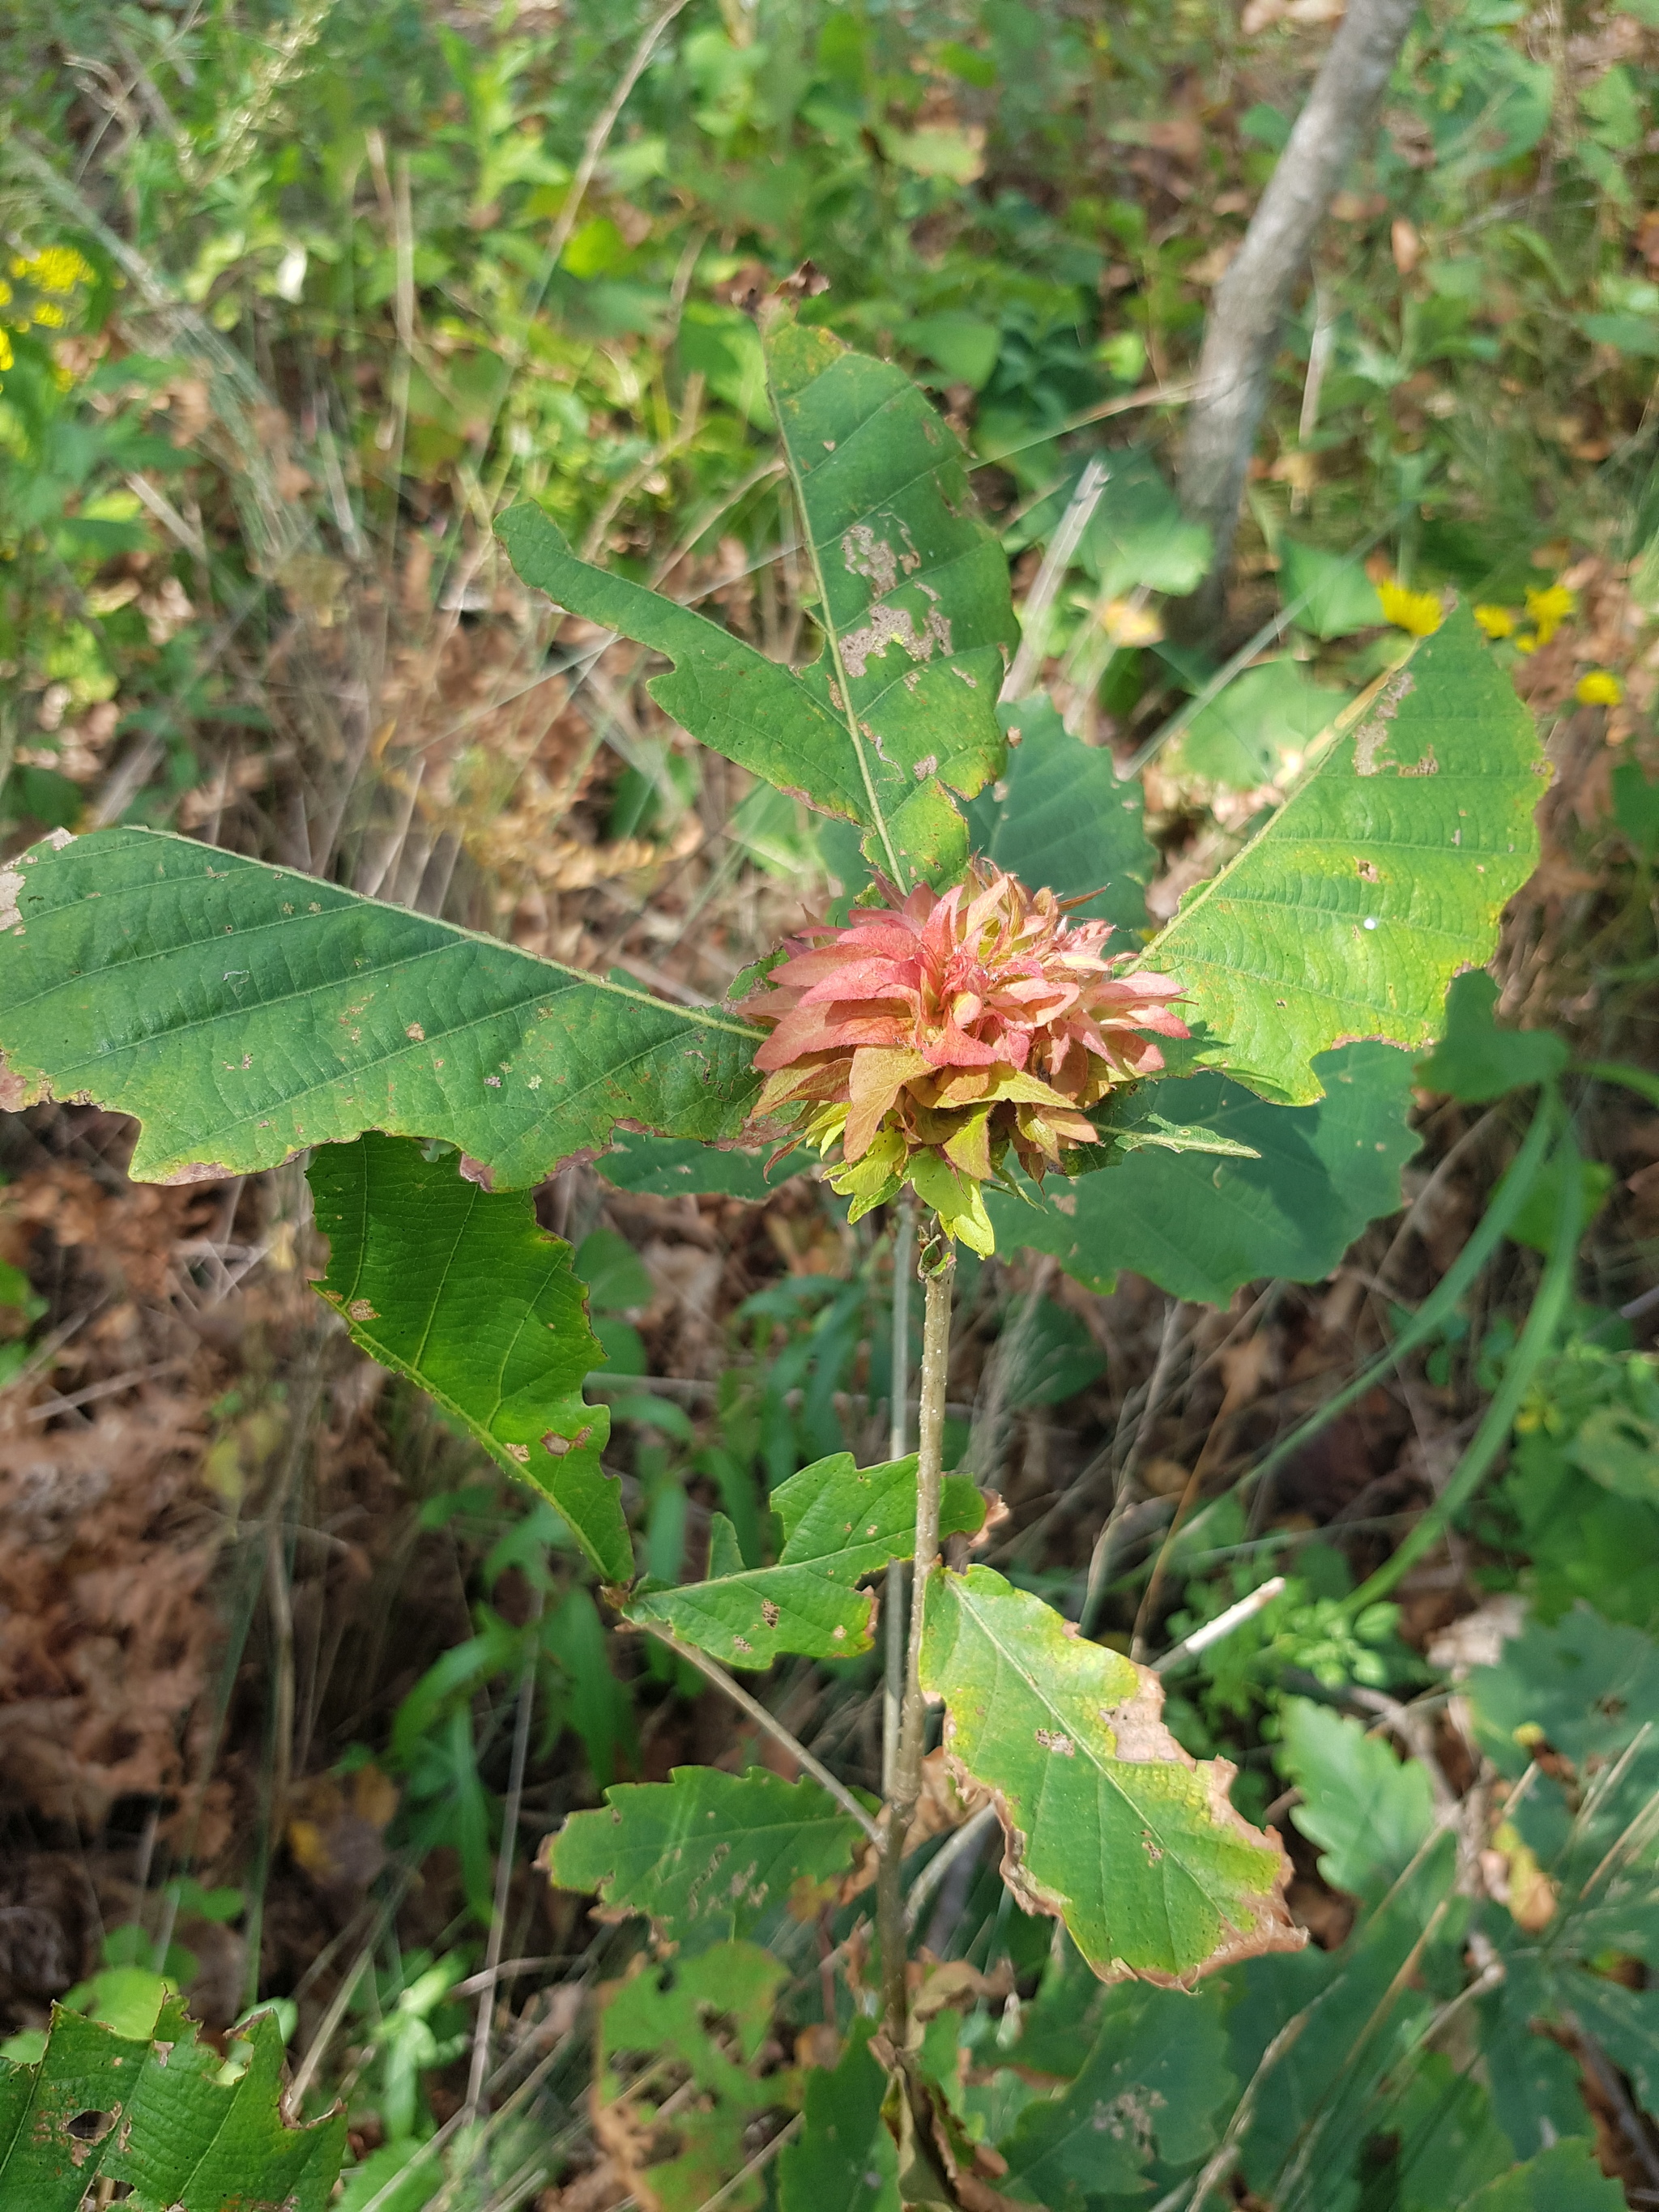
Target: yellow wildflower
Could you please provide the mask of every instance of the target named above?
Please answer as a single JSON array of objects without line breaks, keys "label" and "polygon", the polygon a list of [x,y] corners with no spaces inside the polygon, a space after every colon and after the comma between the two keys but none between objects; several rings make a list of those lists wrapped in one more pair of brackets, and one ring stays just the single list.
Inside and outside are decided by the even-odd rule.
[{"label": "yellow wildflower", "polygon": [[1536,650],[1540,641],[1539,637],[1534,632],[1527,632],[1516,635],[1514,641],[1516,650],[1523,654],[1529,655]]},{"label": "yellow wildflower", "polygon": [[3,327],[0,327],[0,374],[10,369],[14,364],[14,356],[9,339]]},{"label": "yellow wildflower", "polygon": [[12,273],[27,279],[42,290],[63,295],[71,294],[78,284],[92,283],[95,271],[75,248],[64,246],[47,246],[25,261],[13,260]]},{"label": "yellow wildflower", "polygon": [[1563,585],[1557,583],[1542,591],[1528,590],[1526,594],[1526,611],[1536,625],[1538,644],[1547,644],[1556,633],[1564,620],[1575,611],[1576,596]]},{"label": "yellow wildflower", "polygon": [[33,312],[32,322],[40,326],[58,329],[64,327],[67,319],[63,306],[49,301],[36,303]]},{"label": "yellow wildflower", "polygon": [[1607,671],[1594,670],[1580,678],[1575,688],[1575,697],[1582,704],[1610,707],[1620,705],[1624,696],[1623,684],[1616,676]]},{"label": "yellow wildflower", "polygon": [[1413,592],[1392,578],[1379,584],[1376,589],[1385,620],[1416,637],[1425,637],[1438,629],[1444,613],[1438,598],[1432,593]]},{"label": "yellow wildflower", "polygon": [[1486,604],[1475,605],[1474,611],[1474,619],[1489,639],[1498,640],[1512,635],[1516,627],[1516,617],[1510,610],[1500,605]]}]

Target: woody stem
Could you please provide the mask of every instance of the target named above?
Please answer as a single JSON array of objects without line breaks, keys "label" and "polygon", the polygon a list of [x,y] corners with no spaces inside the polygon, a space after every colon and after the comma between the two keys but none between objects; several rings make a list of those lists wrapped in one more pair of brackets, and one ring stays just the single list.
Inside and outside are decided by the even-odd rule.
[{"label": "woody stem", "polygon": [[927,1270],[921,1389],[916,1516],[908,1637],[896,1752],[884,1817],[882,1853],[878,1881],[878,1921],[882,1960],[884,2027],[896,2052],[903,2051],[907,2021],[906,1946],[902,1871],[906,1838],[920,1793],[927,1725],[920,1671],[927,1586],[938,1565],[943,1468],[943,1439],[954,1264],[953,1247],[945,1244],[945,1257]]}]

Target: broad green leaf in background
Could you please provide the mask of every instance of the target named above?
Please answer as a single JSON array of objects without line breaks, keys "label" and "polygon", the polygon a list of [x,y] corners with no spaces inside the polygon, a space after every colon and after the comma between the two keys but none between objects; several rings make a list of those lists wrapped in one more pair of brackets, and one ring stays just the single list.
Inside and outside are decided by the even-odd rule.
[{"label": "broad green leaf in background", "polygon": [[696,737],[772,784],[864,828],[866,860],[900,884],[953,878],[965,857],[965,831],[951,793],[970,799],[999,769],[1005,749],[994,708],[1014,630],[1005,557],[991,531],[975,516],[959,446],[924,397],[898,368],[849,352],[828,332],[783,322],[767,344],[770,393],[803,520],[825,652],[798,677],[715,624],[642,586],[578,559],[542,511],[527,502],[507,511],[496,528],[521,579],[574,612],[611,628],[667,656],[675,666],[647,684],[653,699]]},{"label": "broad green leaf in background", "polygon": [[[789,1969],[749,1942],[723,1942],[689,1960],[676,1960],[667,1973],[648,1960],[637,1959],[629,1978],[601,1990],[596,2055],[595,2116],[603,2135],[607,2122],[639,2130],[637,2163],[652,2201],[665,2212],[697,2212],[714,2197],[741,2212],[762,2203],[767,2184],[760,2172],[736,2182],[745,2164],[744,2132],[761,2114],[796,2106],[800,2076],[790,2069],[758,2075],[752,2070],[770,2031],[775,2004]],[[655,2054],[642,2069],[633,2057],[625,2071],[617,2063],[622,2054]],[[672,2125],[656,2131],[657,2113],[672,2100]],[[695,2087],[695,2102],[677,2093],[687,2074]]]},{"label": "broad green leaf in background", "polygon": [[1236,2087],[1227,2068],[1227,2039],[1218,2011],[1181,1993],[1131,1984],[1110,1991],[1103,2009],[1102,2026],[1075,2078],[1060,2097],[1028,2105],[1011,2136],[999,2145],[1010,2170],[1000,2186],[1005,2194],[1040,2204],[1048,2212],[1081,2212],[1086,2199],[1137,2196],[1145,2187],[1144,2169],[1155,2155],[1167,2166],[1194,2162],[1214,2146],[1218,2109]]},{"label": "broad green leaf in background", "polygon": [[778,2165],[780,2212],[900,2212],[896,2148],[880,2115],[888,2078],[868,2050],[875,2023],[854,2018],[842,2058],[833,2069],[815,2069],[805,2075],[803,2131],[780,2154]]},{"label": "broad green leaf in background", "polygon": [[988,382],[997,363],[1002,336],[1000,325],[961,310],[947,310],[906,321],[902,333],[906,348],[934,363],[942,373],[941,381],[968,384],[977,391]]},{"label": "broad green leaf in background", "polygon": [[1108,1290],[1120,1270],[1138,1272],[1177,1297],[1224,1305],[1241,1284],[1265,1277],[1314,1282],[1328,1275],[1368,1220],[1395,1212],[1401,1204],[1401,1170],[1419,1146],[1407,1121],[1413,1073],[1410,1057],[1385,1046],[1362,1043],[1318,1058],[1314,1069],[1327,1091],[1313,1106],[1272,1106],[1239,1085],[1212,1073],[1140,1086],[1103,1127],[1133,1135],[1142,1115],[1169,1112],[1255,1153],[1255,1158],[1141,1148],[1103,1170],[1073,1180],[1048,1177],[1036,1206],[992,1192],[988,1202],[1000,1246],[1024,1245],[1055,1255],[1067,1271],[1092,1289]]},{"label": "broad green leaf in background", "polygon": [[1155,1982],[1188,1984],[1210,1966],[1303,1943],[1283,1903],[1290,1865],[1276,1839],[1250,1827],[1226,1800],[1232,1770],[1224,1761],[1194,1763],[1164,1727],[1158,1678],[1113,1650],[1083,1640],[1055,1611],[986,1568],[963,1574],[939,1571],[928,1584],[921,1674],[924,1690],[946,1705],[945,1741],[953,1767],[994,1793],[1006,1840],[1004,1877],[1027,1909],[1060,1917],[1095,1973],[1109,1981],[1133,1972]]},{"label": "broad green leaf in background", "polygon": [[1377,591],[1359,561],[1282,537],[1279,542],[1279,592],[1285,606],[1297,608],[1291,618],[1296,627],[1322,639],[1333,639],[1381,624],[1384,619]]},{"label": "broad green leaf in background", "polygon": [[1286,1698],[1282,1707],[1283,1733],[1279,1764],[1302,1795],[1291,1816],[1298,1830],[1322,1850],[1319,1871],[1330,1886],[1375,1901],[1402,1874],[1433,1826],[1433,1805],[1427,1772],[1419,1761],[1400,1759],[1385,1738],[1367,1734],[1361,1723],[1305,1698]]},{"label": "broad green leaf in background", "polygon": [[1564,1073],[1571,1058],[1566,1042],[1552,1031],[1501,1029],[1493,1018],[1499,994],[1496,982],[1485,969],[1473,969],[1455,979],[1447,995],[1443,1035],[1427,1060],[1419,1063],[1417,1073],[1423,1086],[1470,1103],[1487,1103],[1510,1091],[1551,1080]]},{"label": "broad green leaf in background", "polygon": [[[785,1538],[775,1565],[746,1569],[732,1522],[720,1514],[712,1516],[708,1579],[670,1589],[639,1589],[623,1610],[626,1620],[655,1624],[732,1667],[763,1669],[785,1651],[820,1658],[851,1656],[870,1649],[876,1601],[857,1584],[895,1559],[911,1558],[915,1538],[915,1455],[860,1471],[849,1452],[823,1459],[787,1480],[770,1494]],[[970,1480],[952,1478],[945,1484],[940,1534],[975,1533],[984,1522],[984,1501]]]},{"label": "broad green leaf in background", "polygon": [[1501,908],[1532,872],[1539,849],[1534,817],[1547,771],[1531,720],[1467,611],[1458,611],[1417,648],[1353,727],[1334,743],[1266,827],[1220,873],[1193,891],[1148,951],[1148,963],[1181,977],[1206,1058],[1265,1097],[1300,1104],[1320,1097],[1314,1057],[1347,1041],[1374,1037],[1415,1051],[1435,1037],[1451,976],[1490,957]]},{"label": "broad green leaf in background", "polygon": [[329,1268],[317,1289],[345,1318],[355,1343],[428,1392],[506,1470],[549,1495],[596,1570],[611,1585],[632,1580],[634,1559],[617,1479],[603,1472],[599,1455],[609,1436],[610,1412],[583,1401],[582,1380],[604,1358],[589,1326],[585,1287],[573,1273],[571,1248],[540,1229],[528,1194],[485,1192],[460,1175],[454,1154],[428,1160],[418,1142],[370,1133],[351,1145],[320,1148],[308,1170],[318,1228],[330,1239]]},{"label": "broad green leaf in background", "polygon": [[676,1768],[666,1784],[619,1784],[608,1790],[605,1808],[576,1812],[547,1842],[539,1862],[557,1887],[599,1894],[603,1917],[619,1919],[631,1913],[648,1917],[657,1936],[687,1948],[747,1936],[788,1899],[796,1882],[806,1888],[847,1870],[861,1830],[817,1784],[805,1778],[793,1784],[757,1767],[738,1777],[703,1765]]},{"label": "broad green leaf in background", "polygon": [[343,2112],[307,2127],[290,2128],[281,2115],[283,2037],[268,2014],[238,2033],[248,2047],[246,2067],[234,2081],[222,2081],[223,2056],[198,2036],[177,2002],[168,2002],[156,2024],[157,2042],[130,2040],[95,2021],[56,2008],[42,2058],[28,2066],[0,2061],[0,2204],[26,2212],[74,2212],[100,2179],[131,2185],[134,2212],[223,2212],[228,2204],[282,2205],[287,2212],[325,2212],[338,2172],[346,2140]]},{"label": "broad green leaf in background", "polygon": [[1070,734],[1046,695],[1037,695],[1000,709],[1011,746],[1004,774],[967,809],[973,850],[1033,888],[1048,887],[1063,899],[1082,901],[1074,912],[1131,929],[1146,927],[1144,891],[1157,858],[1143,829],[1141,787],[1119,781],[1110,754]]},{"label": "broad green leaf in background", "polygon": [[1464,2201],[1461,2212],[1624,2212],[1626,2198],[1619,2181],[1604,2176],[1588,2142],[1577,2138],[1548,2148],[1511,2172],[1492,2181]]},{"label": "broad green leaf in background", "polygon": [[623,1119],[687,1139],[736,1136],[759,1087],[750,1063],[759,1034],[729,1013],[671,1007],[635,989],[538,960],[506,945],[315,879],[162,833],[117,828],[62,844],[37,844],[0,876],[0,1052],[4,1057],[3,1103],[14,1109],[46,1096],[80,1098],[138,1117],[143,1125],[130,1172],[140,1181],[189,1181],[259,1170],[310,1145],[348,1142],[368,1128],[453,1142],[507,1186],[532,1185],[573,1152],[601,1148]]},{"label": "broad green leaf in background", "polygon": [[1349,694],[1312,680],[1293,659],[1283,658],[1246,669],[1195,715],[1181,738],[1178,750],[1181,767],[1194,775],[1243,791],[1274,782],[1302,763],[1315,739],[1329,726],[1347,703]]},{"label": "broad green leaf in background", "polygon": [[[1103,455],[1110,468],[1105,487],[1079,545],[1079,558],[1103,599],[1118,598],[1137,587],[1176,596],[1194,591],[1210,565],[1211,539],[1205,526],[1186,520],[1175,495],[1147,449],[1129,447]],[[1008,541],[1013,549],[1050,538],[1072,497],[1085,463],[1079,461],[1073,474],[1031,508]]]},{"label": "broad green leaf in background", "polygon": [[771,1166],[772,1154],[708,1146],[692,1141],[623,1133],[595,1165],[597,1172],[618,1189],[654,1195],[720,1194],[757,1203],[790,1177],[818,1165],[817,1155],[811,1151],[791,1150]]}]

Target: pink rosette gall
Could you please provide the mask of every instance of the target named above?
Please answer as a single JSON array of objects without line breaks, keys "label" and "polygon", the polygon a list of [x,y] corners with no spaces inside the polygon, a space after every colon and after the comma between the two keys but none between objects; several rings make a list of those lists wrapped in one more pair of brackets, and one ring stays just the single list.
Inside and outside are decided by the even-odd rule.
[{"label": "pink rosette gall", "polygon": [[1161,1070],[1158,1036],[1184,1038],[1188,1031],[1170,1008],[1179,989],[1173,977],[1112,963],[1101,956],[1110,924],[1073,921],[1050,890],[1030,891],[1006,873],[975,866],[964,882],[942,895],[924,885],[903,896],[883,881],[884,904],[856,909],[845,928],[815,924],[784,945],[783,956],[741,1010],[772,1030],[755,1057],[766,1077],[757,1117],[786,1121],[826,1154],[839,1143],[842,1157],[830,1181],[853,1200],[854,1219],[911,1184],[951,1234],[985,1254],[994,1245],[981,1186],[1003,1177],[1009,1151],[1034,1180],[1060,1164],[1067,1148],[1097,1141],[1088,1113],[1111,1089]]}]

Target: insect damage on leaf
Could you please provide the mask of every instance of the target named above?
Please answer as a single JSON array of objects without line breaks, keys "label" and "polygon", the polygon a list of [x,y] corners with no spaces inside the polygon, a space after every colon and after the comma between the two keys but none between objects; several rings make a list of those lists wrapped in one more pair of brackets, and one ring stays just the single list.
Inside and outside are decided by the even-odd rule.
[{"label": "insect damage on leaf", "polygon": [[1107,1982],[1130,1976],[1182,1987],[1212,1968],[1264,1952],[1301,1948],[1306,1936],[1291,1923],[1283,1897],[1291,1869],[1275,1832],[1254,1830],[1227,1798],[1235,1768],[1224,1759],[1199,1762],[1183,1750],[1162,1721],[1163,1689],[1155,1675],[1109,1649],[1085,1641],[1054,1610],[986,1568],[936,1572],[928,1586],[921,1667],[923,1690],[946,1706],[945,1743],[955,1771],[991,1792],[1006,1838],[1003,1877],[1029,1910],[1062,1918],[1093,1972]]}]

